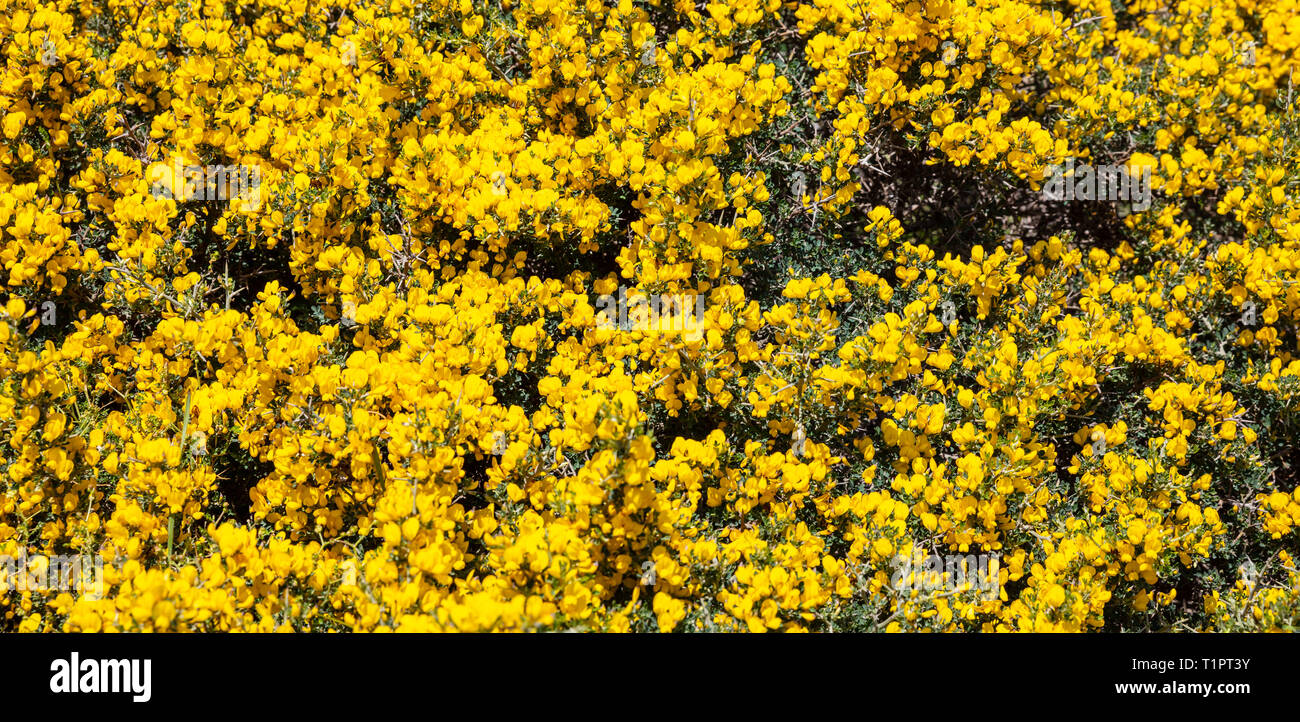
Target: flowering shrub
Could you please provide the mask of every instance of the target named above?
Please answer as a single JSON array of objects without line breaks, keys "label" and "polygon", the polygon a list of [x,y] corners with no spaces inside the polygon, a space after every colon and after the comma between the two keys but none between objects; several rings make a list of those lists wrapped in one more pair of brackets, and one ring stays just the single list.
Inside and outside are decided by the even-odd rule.
[{"label": "flowering shrub", "polygon": [[[705,4],[680,0],[184,0],[0,0],[0,279],[0,555],[30,559],[92,554],[103,562],[101,590],[39,588],[0,573],[0,629],[28,631],[422,630],[1019,631],[1293,630],[1300,626],[1300,451],[1300,123],[1292,76],[1300,55],[1300,4],[1292,0],[933,0],[737,0]],[[1135,168],[1151,180],[1146,204],[1042,193],[1049,167]],[[180,168],[254,168],[255,193],[203,193]],[[674,300],[673,332],[615,315],[631,297]],[[967,557],[996,579],[961,585],[920,560]]]}]

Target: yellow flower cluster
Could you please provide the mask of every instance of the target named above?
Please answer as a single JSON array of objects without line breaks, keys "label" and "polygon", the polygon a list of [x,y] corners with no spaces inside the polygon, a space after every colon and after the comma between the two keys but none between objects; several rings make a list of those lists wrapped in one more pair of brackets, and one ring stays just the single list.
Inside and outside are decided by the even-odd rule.
[{"label": "yellow flower cluster", "polygon": [[[1098,0],[735,0],[420,0],[90,3],[0,0],[0,520],[0,559],[82,554],[102,564],[102,588],[26,584],[0,564],[0,630],[47,631],[765,631],[1296,630],[1300,625],[1300,454],[1300,132],[1292,74],[1300,59],[1300,4],[1293,0],[1139,0],[1123,7]],[[1127,213],[1041,201],[1045,169],[1068,160],[1150,169],[1155,202]],[[650,299],[681,298],[686,334],[608,323],[600,303],[627,288]],[[255,168],[255,200],[183,192],[172,168]],[[945,575],[897,574],[900,560],[971,559],[992,556],[987,590]],[[983,206],[948,208],[938,177],[984,194]],[[1040,221],[1004,234],[1008,216]]]}]

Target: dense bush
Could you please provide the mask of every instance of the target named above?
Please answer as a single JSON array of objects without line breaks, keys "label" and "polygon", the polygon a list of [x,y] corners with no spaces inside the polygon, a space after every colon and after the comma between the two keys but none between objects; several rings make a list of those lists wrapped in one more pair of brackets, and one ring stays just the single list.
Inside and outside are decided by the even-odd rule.
[{"label": "dense bush", "polygon": [[[1014,0],[610,1],[0,0],[0,256],[7,293],[0,334],[0,552],[39,572],[44,559],[86,554],[103,561],[103,589],[42,590],[12,574],[0,604],[4,630],[1293,630],[1299,625],[1300,375],[1300,130],[1292,75],[1300,55],[1300,5],[1293,0]],[[1151,206],[1047,197],[1044,174],[1064,163],[1119,166],[1152,177]],[[898,564],[972,554],[999,560],[993,592],[899,572]],[[182,172],[194,166],[255,169],[256,198],[193,197]],[[668,329],[646,321],[642,294],[685,298]]]}]

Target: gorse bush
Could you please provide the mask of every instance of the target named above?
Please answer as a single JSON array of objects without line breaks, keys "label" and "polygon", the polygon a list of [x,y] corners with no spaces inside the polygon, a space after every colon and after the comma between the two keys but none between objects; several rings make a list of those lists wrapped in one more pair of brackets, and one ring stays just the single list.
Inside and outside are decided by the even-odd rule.
[{"label": "gorse bush", "polygon": [[[1300,4],[1292,0],[1024,0],[600,1],[0,0],[0,258],[7,295],[0,330],[0,552],[0,629],[30,631],[184,630],[1063,631],[1293,630],[1300,625],[1300,450],[1300,114]],[[1151,180],[1145,199],[1073,191],[1074,180],[1103,166]],[[58,583],[43,565],[77,555],[103,565],[98,585]],[[618,319],[613,299],[676,299],[647,305],[658,321]],[[1064,167],[1071,194],[1045,192],[1044,181]],[[228,175],[214,194],[211,167]]]}]

